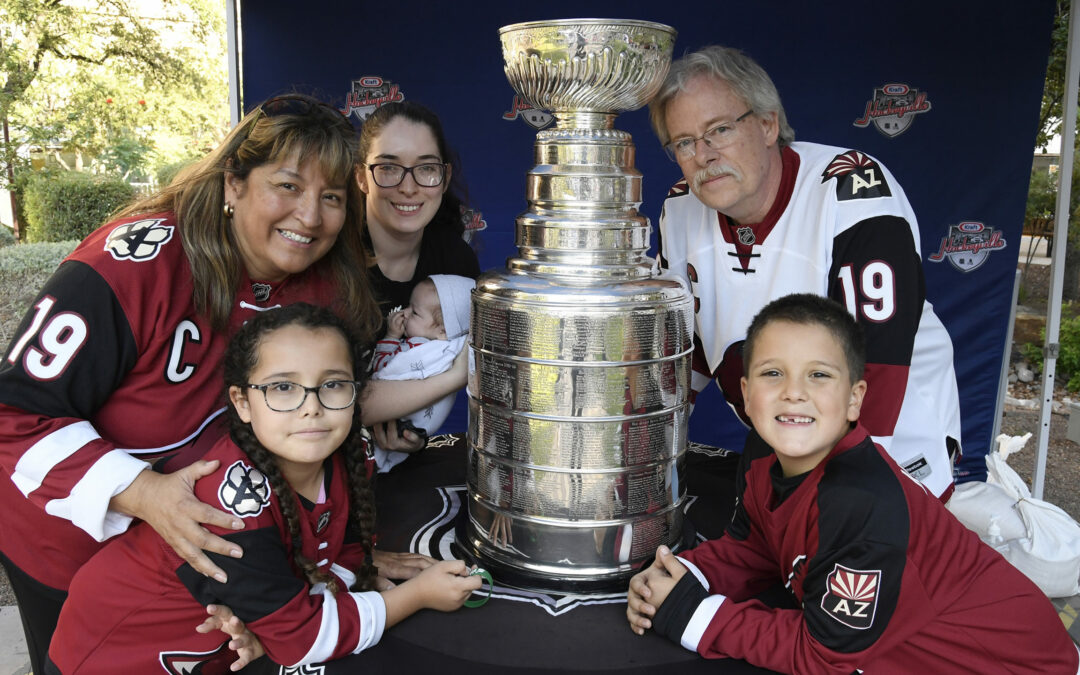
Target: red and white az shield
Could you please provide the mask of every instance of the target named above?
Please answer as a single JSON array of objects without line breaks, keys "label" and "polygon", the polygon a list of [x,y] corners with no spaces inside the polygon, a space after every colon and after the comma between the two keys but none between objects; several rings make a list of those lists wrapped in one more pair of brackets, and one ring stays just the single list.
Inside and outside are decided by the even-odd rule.
[{"label": "red and white az shield", "polygon": [[827,579],[827,591],[821,601],[821,607],[833,618],[843,624],[855,629],[862,630],[869,628],[873,623],[880,585],[881,571],[852,570],[837,563]]}]

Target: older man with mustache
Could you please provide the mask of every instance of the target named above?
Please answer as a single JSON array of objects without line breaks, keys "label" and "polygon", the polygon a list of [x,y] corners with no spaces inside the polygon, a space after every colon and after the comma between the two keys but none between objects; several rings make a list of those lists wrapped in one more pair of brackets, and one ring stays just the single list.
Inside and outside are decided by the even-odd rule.
[{"label": "older man with mustache", "polygon": [[[693,398],[714,378],[734,410],[746,424],[739,385],[742,369],[742,346],[749,320],[769,301],[791,293],[808,292],[830,297],[845,305],[866,330],[868,388],[861,421],[898,463],[944,502],[953,490],[952,462],[960,450],[960,415],[951,339],[926,298],[916,218],[897,180],[878,160],[856,150],[795,141],[773,81],[757,63],[737,50],[712,46],[677,59],[650,108],[651,122],[669,157],[679,165],[685,177],[670,190],[661,216],[658,265],[686,279],[695,297],[695,347],[692,384]],[[751,431],[745,453],[754,454],[757,438]]]}]

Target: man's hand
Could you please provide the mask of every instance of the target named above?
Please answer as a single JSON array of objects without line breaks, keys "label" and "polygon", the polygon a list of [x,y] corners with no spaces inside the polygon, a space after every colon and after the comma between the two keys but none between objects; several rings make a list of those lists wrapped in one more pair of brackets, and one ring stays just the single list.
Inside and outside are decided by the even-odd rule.
[{"label": "man's hand", "polygon": [[230,608],[224,605],[207,605],[207,611],[210,616],[205,619],[203,623],[196,627],[197,632],[206,634],[217,630],[226,633],[231,638],[228,647],[237,653],[237,659],[230,667],[230,671],[237,672],[266,653],[258,638],[248,630],[243,622],[235,616]]},{"label": "man's hand", "polygon": [[652,619],[674,586],[688,570],[671,552],[667,546],[660,546],[657,550],[655,561],[648,568],[631,578],[628,593],[627,617],[632,630],[639,635],[643,635],[646,630],[652,627]]},{"label": "man's hand", "polygon": [[243,530],[244,522],[235,516],[216,509],[197,499],[194,494],[194,485],[197,480],[214,472],[218,468],[219,460],[208,461],[200,460],[174,473],[160,474],[150,470],[143,470],[126,489],[111,499],[110,509],[136,517],[146,522],[185,560],[197,571],[222,583],[227,581],[225,573],[208,558],[203,550],[237,558],[242,557],[242,549],[236,544],[212,534],[200,524],[204,523],[225,529]]},{"label": "man's hand", "polygon": [[437,562],[432,558],[418,553],[387,552],[375,548],[372,557],[372,562],[378,570],[378,576],[384,579],[390,579],[405,580],[413,578]]}]

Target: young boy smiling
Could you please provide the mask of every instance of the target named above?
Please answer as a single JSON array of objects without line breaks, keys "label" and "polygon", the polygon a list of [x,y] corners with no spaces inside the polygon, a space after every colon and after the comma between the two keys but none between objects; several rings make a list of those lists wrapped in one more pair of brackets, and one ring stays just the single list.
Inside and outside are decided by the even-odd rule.
[{"label": "young boy smiling", "polygon": [[[952,516],[932,494],[902,471],[857,422],[865,391],[862,330],[841,305],[820,296],[799,293],[770,302],[752,321],[744,347],[743,395],[753,427],[775,453],[751,461],[735,516],[725,536],[677,556],[660,546],[655,563],[631,579],[626,617],[638,635],[651,628],[708,658],[731,657],[786,673],[918,672],[933,673],[1077,673],[1080,656],[1050,602],[1035,585]],[[790,591],[794,609],[768,607],[754,597],[779,581]]]}]

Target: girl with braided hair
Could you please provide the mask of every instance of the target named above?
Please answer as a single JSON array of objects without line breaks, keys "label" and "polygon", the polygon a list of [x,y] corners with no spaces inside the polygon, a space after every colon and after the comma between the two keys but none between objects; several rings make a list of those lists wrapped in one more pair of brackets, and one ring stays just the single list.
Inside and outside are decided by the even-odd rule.
[{"label": "girl with braided hair", "polygon": [[[380,581],[373,560],[374,503],[370,482],[374,466],[359,421],[358,394],[364,384],[358,344],[343,321],[330,310],[300,303],[264,312],[249,320],[231,340],[224,357],[230,434],[213,445],[206,458],[220,460],[218,471],[194,484],[197,498],[240,517],[243,530],[215,529],[215,533],[245,548],[242,559],[210,554],[228,573],[225,584],[196,572],[145,523],[111,542],[76,573],[49,651],[46,673],[137,672],[225,672],[233,658],[229,648],[244,648],[234,666],[248,672],[278,672],[280,664],[292,668],[335,660],[324,672],[348,668],[349,656],[377,643],[385,629],[424,607],[452,612],[482,583],[461,561],[440,561],[398,586]],[[208,605],[227,606],[243,624],[238,631],[195,630]]]}]

